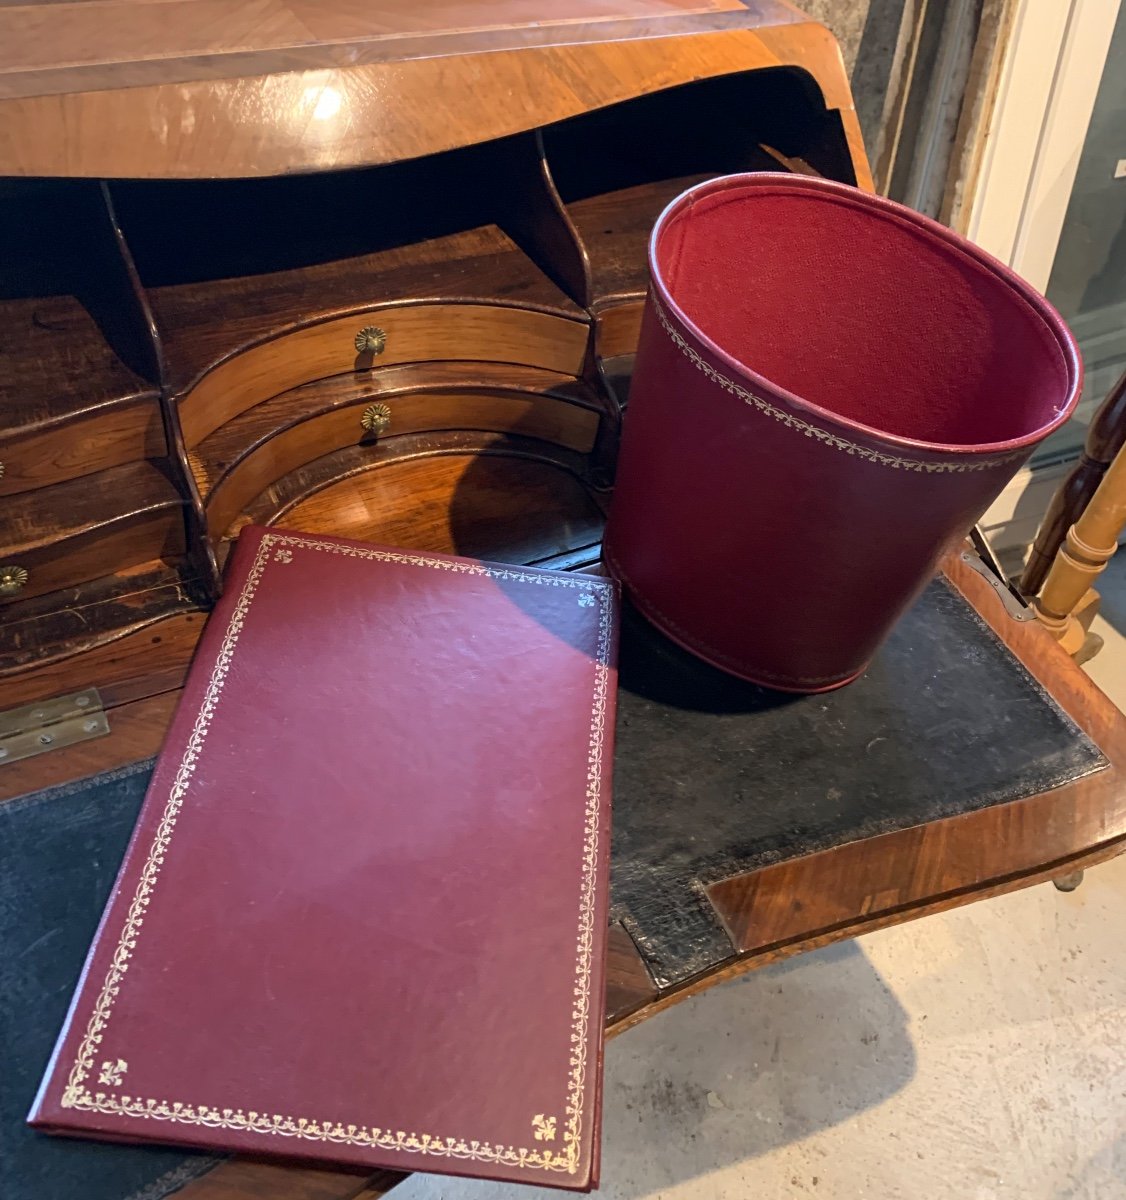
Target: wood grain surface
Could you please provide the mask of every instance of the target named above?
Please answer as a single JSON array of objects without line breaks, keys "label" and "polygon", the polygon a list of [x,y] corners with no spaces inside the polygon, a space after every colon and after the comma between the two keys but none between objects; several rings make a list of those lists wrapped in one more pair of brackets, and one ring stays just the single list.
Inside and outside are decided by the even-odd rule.
[{"label": "wood grain surface", "polygon": [[[396,512],[371,511],[365,496],[370,485],[362,476],[422,459],[478,457],[515,459],[547,465],[553,485],[569,490],[569,484],[559,480],[559,472],[584,486],[584,496],[603,512],[606,499],[596,491],[588,493],[588,463],[586,457],[554,444],[513,435],[461,430],[405,436],[393,441],[346,447],[300,466],[259,495],[228,531],[231,536],[245,523],[275,525],[307,500],[331,490],[343,522],[352,529],[359,513],[396,521]],[[451,504],[460,497],[459,521],[474,515],[465,502],[466,493],[451,491],[448,497]],[[549,540],[569,537],[565,528],[545,527],[541,533]],[[330,515],[326,498],[315,509],[319,521],[329,521]],[[486,478],[489,468],[485,464],[473,479]],[[514,511],[510,506],[500,511],[499,520]],[[430,469],[439,473],[443,468],[435,461]],[[415,531],[421,536],[425,526],[420,525]],[[592,542],[597,547],[600,534]]]},{"label": "wood grain surface", "polygon": [[634,300],[599,309],[596,320],[596,356],[600,361],[635,354],[644,310],[644,301]]},{"label": "wood grain surface", "polygon": [[9,604],[157,559],[174,559],[185,554],[183,501],[163,471],[146,461],[117,467],[32,492],[24,492],[7,498],[0,508],[0,564],[22,567],[29,577],[18,593],[0,598],[0,604]]},{"label": "wood grain surface", "polygon": [[[335,315],[425,300],[472,300],[581,317],[582,312],[498,225],[516,204],[512,192],[540,166],[534,137],[477,146],[372,170],[235,181],[158,183],[124,182],[111,185],[116,212],[150,302],[163,341],[167,383],[179,390],[227,355],[290,328]],[[540,192],[540,204],[547,207],[551,196]]]},{"label": "wood grain surface", "polygon": [[[502,433],[518,433],[583,453],[592,449],[598,423],[597,413],[533,393],[489,391],[481,390],[421,395],[411,393],[388,403],[391,424],[380,442],[392,454],[400,436],[457,429]],[[272,438],[247,456],[238,469],[225,477],[206,504],[212,536],[222,536],[237,516],[256,496],[286,474],[310,460],[346,446],[375,446],[375,439],[365,438],[360,423],[360,404],[323,414]],[[343,505],[341,510],[345,515],[352,505]]]},{"label": "wood grain surface", "polygon": [[426,360],[486,360],[529,365],[576,376],[582,369],[587,339],[586,323],[521,309],[479,304],[419,304],[388,310],[378,310],[315,324],[237,355],[213,370],[179,403],[186,444],[192,449],[221,425],[261,401],[306,382],[355,369],[358,380],[377,363],[370,361],[358,363],[354,339],[360,329],[373,324],[386,333],[386,347],[377,360],[379,367]]},{"label": "wood grain surface", "polygon": [[988,583],[953,555],[944,563],[944,573],[1055,700],[1104,752],[1110,764],[1105,770],[1040,795],[845,845],[715,883],[708,888],[708,897],[730,934],[739,956],[715,974],[660,996],[656,1003],[627,1014],[624,1004],[618,1019],[626,1026],[660,1008],[757,965],[858,934],[1033,884],[1106,859],[1126,849],[1126,718],[1037,623],[1013,621]]},{"label": "wood grain surface", "polygon": [[[0,432],[0,492],[17,497],[0,522],[34,525],[32,540],[5,539],[33,577],[11,605],[48,593],[60,602],[31,640],[65,624],[63,604],[87,600],[144,563],[163,559],[218,594],[217,539],[258,503],[285,492],[290,477],[352,448],[342,412],[309,418],[301,436],[284,419],[220,481],[201,444],[297,386],[350,372],[361,382],[397,363],[464,360],[528,366],[574,376],[602,395],[597,430],[586,412],[497,396],[447,412],[396,400],[396,437],[460,426],[542,438],[588,454],[587,478],[611,482],[632,322],[600,317],[609,303],[638,304],[646,283],[644,243],[659,208],[688,182],[720,171],[783,165],[865,183],[866,169],[839,52],[827,31],[776,0],[569,0],[546,15],[527,0],[465,1],[433,10],[392,0],[359,11],[345,0],[264,0],[217,9],[211,0],[64,0],[0,5],[0,175],[0,221],[6,270],[0,296],[7,404]],[[161,538],[157,507],[144,487],[116,486],[111,472],[137,466],[161,460],[178,501]],[[379,355],[356,352],[354,337],[369,322],[387,334]],[[98,473],[98,495],[55,490]],[[59,649],[96,644],[67,634]]]},{"label": "wood grain surface", "polygon": [[48,754],[7,764],[0,774],[0,801],[16,798],[27,793],[126,765],[154,756],[159,750],[167,725],[170,721],[179,698],[178,688],[120,705],[104,704],[112,735],[103,747],[99,741],[82,742],[55,750]]},{"label": "wood grain surface", "polygon": [[9,436],[0,428],[0,461],[4,466],[0,477],[0,496],[33,490],[109,468],[143,459],[164,457],[168,451],[158,397],[151,395],[79,410],[46,427],[41,426],[21,436]]},{"label": "wood grain surface", "polygon": [[[205,612],[188,610],[134,627],[126,627],[77,652],[49,658],[30,667],[0,676],[4,707],[13,707],[96,685],[106,703],[119,697],[143,698],[180,685],[206,618]],[[15,636],[15,627],[4,625],[4,636]],[[107,751],[113,736],[105,740]]]},{"label": "wood grain surface", "polygon": [[[184,569],[184,565],[153,562],[119,570],[114,574],[39,597],[14,601],[4,609],[0,627],[0,691],[5,697],[22,686],[21,674],[56,664],[174,616],[186,613],[199,613],[208,606],[208,596],[200,580]],[[72,661],[68,669],[74,673],[77,664]]]},{"label": "wood grain surface", "polygon": [[604,400],[592,387],[570,374],[533,367],[493,362],[462,362],[450,360],[418,362],[326,377],[280,393],[256,405],[216,429],[190,453],[191,466],[201,490],[206,493],[243,460],[247,454],[281,432],[336,409],[394,400],[408,395],[423,396],[489,390],[540,394],[596,412],[604,406]]},{"label": "wood grain surface", "polygon": [[82,414],[100,410],[113,403],[158,395],[125,265],[121,262],[110,215],[99,187],[82,182],[49,185],[34,180],[0,184],[0,314],[0,436],[19,437],[50,429],[56,437],[68,437],[67,423]]},{"label": "wood grain surface", "polygon": [[56,541],[94,532],[121,517],[179,504],[180,498],[159,465],[147,461],[128,464],[29,493],[23,493],[7,498],[0,510],[0,555],[18,556],[50,548]]},{"label": "wood grain surface", "polygon": [[[395,546],[514,562],[536,563],[571,550],[598,543],[605,514],[573,474],[541,460],[476,451],[393,461],[379,469],[362,472],[318,491],[293,506],[277,520],[278,527],[307,532],[326,532]],[[513,493],[521,497],[518,509],[510,503]]]},{"label": "wood grain surface", "polygon": [[639,299],[648,287],[647,243],[655,221],[666,206],[686,189],[711,177],[711,172],[701,171],[690,174],[665,178],[578,200],[568,205],[568,211],[591,257],[591,306]]},{"label": "wood grain surface", "polygon": [[[211,536],[222,537],[238,514],[259,494],[296,468],[346,446],[380,447],[391,453],[410,435],[458,429],[513,434],[539,439],[585,454],[593,448],[598,426],[598,397],[584,390],[575,378],[552,372],[500,367],[491,373],[474,365],[449,363],[391,370],[385,387],[358,388],[348,377],[290,391],[248,412],[244,421],[231,422],[202,444],[192,462],[203,493]],[[364,430],[360,416],[373,401],[386,406],[388,425],[376,438]]]},{"label": "wood grain surface", "polygon": [[[356,6],[343,0],[277,0],[234,6],[215,0],[169,3],[164,0],[14,0],[0,8],[0,96],[18,91],[18,81],[35,76],[34,94],[70,87],[83,68],[114,67],[121,87],[138,80],[127,68],[158,64],[163,79],[221,76],[233,67],[236,73],[260,74],[293,67],[298,52],[305,52],[310,65],[335,65],[346,45],[348,61],[371,61],[402,56],[402,44],[407,40],[412,55],[425,46],[432,55],[458,49],[601,39],[610,36],[642,36],[663,23],[720,13],[753,14],[756,22],[800,19],[783,5],[766,0],[569,0],[547,12],[531,0],[462,0],[456,5],[421,6],[398,0]],[[245,71],[249,56],[258,56],[253,70]],[[274,55],[287,50],[294,58],[279,59]]]},{"label": "wood grain surface", "polygon": [[[0,100],[0,171],[9,175],[148,178],[245,177],[389,163],[514,134],[621,101],[702,78],[790,64],[810,76],[829,108],[840,110],[847,139],[863,165],[862,144],[838,47],[823,26],[799,22],[794,10],[775,4],[757,4],[726,15],[727,28],[709,32],[701,18],[685,18],[670,32],[694,36],[646,36],[633,40],[584,41],[576,24],[565,28],[568,44],[499,49],[465,36],[440,55],[349,66],[298,67],[291,52],[259,56],[243,77],[169,82],[167,59],[110,70],[106,66],[68,67],[69,74],[9,71],[5,79],[10,99]],[[861,166],[861,186],[871,186],[866,166]],[[129,86],[114,83],[129,75]]]},{"label": "wood grain surface", "polygon": [[252,1160],[235,1159],[223,1163],[175,1193],[178,1200],[353,1200],[362,1195],[381,1195],[378,1186],[382,1181],[391,1186],[403,1177],[382,1171],[374,1175],[364,1172],[337,1171],[298,1166],[288,1166]]},{"label": "wood grain surface", "polygon": [[769,136],[782,139],[791,150],[808,149],[815,137],[823,109],[795,75],[751,72],[702,81],[685,88],[642,97],[546,128],[543,132],[545,163],[589,261],[589,291],[583,301],[589,308],[644,294],[648,284],[647,244],[655,222],[665,207],[685,189],[716,175],[756,170],[784,170],[785,166],[763,149],[759,141]]}]

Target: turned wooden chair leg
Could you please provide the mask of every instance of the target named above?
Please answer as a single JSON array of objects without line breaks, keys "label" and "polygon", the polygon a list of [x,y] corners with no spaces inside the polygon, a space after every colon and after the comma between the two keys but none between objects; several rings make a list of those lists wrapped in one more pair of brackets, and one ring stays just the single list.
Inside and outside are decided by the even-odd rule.
[{"label": "turned wooden chair leg", "polygon": [[1040,595],[1034,602],[1038,618],[1072,655],[1082,648],[1087,633],[1074,614],[1076,609],[1117,548],[1117,542],[1126,524],[1126,451],[1120,450],[1108,468],[1086,508],[1070,529],[1049,571]]},{"label": "turned wooden chair leg", "polygon": [[1074,525],[1095,492],[1106,471],[1126,442],[1126,371],[1091,420],[1086,439],[1083,456],[1056,493],[1039,531],[1018,586],[1024,597],[1031,597],[1040,591],[1069,528]]}]

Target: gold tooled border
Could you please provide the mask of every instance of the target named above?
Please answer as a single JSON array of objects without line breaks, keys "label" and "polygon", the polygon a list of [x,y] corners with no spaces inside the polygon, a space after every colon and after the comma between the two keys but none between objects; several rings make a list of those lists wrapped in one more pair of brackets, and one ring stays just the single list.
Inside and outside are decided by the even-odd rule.
[{"label": "gold tooled border", "polygon": [[[270,533],[263,537],[228,624],[203,699],[146,858],[107,973],[81,1041],[62,1098],[62,1107],[95,1113],[380,1150],[572,1173],[578,1168],[585,1089],[600,836],[599,827],[602,769],[612,636],[612,607],[607,583],[588,576],[534,572]],[[113,1008],[138,943],[145,916],[234,657],[237,642],[272,550],[279,549],[273,562],[291,562],[293,549],[319,551],[351,557],[580,591],[579,603],[599,605],[599,616],[586,781],[584,825],[569,1060],[562,1131],[563,1149],[517,1147],[440,1134],[407,1132],[319,1119],[91,1091],[85,1082],[100,1054]],[[555,1118],[536,1114],[528,1124],[537,1139],[555,1140]],[[118,1088],[128,1060],[114,1056],[103,1067],[102,1079]]]},{"label": "gold tooled border", "polygon": [[1026,455],[1028,449],[1016,451],[996,458],[964,461],[927,461],[888,454],[854,442],[797,417],[793,414],[777,407],[764,398],[750,391],[716,369],[691,346],[671,323],[661,304],[651,295],[649,300],[660,324],[679,351],[708,379],[761,413],[831,448],[885,467],[919,473],[949,474],[982,471],[1001,466]]}]

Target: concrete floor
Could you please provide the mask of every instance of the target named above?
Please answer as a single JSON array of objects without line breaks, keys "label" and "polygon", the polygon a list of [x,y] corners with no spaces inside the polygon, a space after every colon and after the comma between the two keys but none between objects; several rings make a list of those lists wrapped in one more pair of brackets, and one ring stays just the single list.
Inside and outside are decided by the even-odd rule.
[{"label": "concrete floor", "polygon": [[[1092,870],[1072,895],[1044,885],[870,935],[760,970],[685,1002],[609,1043],[606,1059],[602,1195],[614,1200],[814,1197],[825,1200],[1126,1200],[1126,862],[1126,856]],[[1100,686],[1126,709],[1126,556],[1108,573],[1099,630],[1108,641],[1088,669]],[[417,1176],[393,1193],[397,1200],[518,1200],[556,1192]]]}]

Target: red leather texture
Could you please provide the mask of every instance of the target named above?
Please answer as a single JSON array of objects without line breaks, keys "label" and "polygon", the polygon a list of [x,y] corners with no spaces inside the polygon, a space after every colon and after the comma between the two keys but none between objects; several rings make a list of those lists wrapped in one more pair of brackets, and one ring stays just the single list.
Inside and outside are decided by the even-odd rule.
[{"label": "red leather texture", "polygon": [[1081,390],[1082,369],[1071,334],[1047,302],[1002,265],[933,221],[883,199],[821,179],[766,173],[711,180],[682,194],[660,217],[649,244],[652,282],[635,367],[605,548],[606,563],[642,611],[669,636],[722,669],[769,687],[808,692],[838,687],[860,674],[896,620],[923,588],[946,550],[957,545],[1038,444],[1071,414]]},{"label": "red leather texture", "polygon": [[251,528],[235,548],[223,598],[207,625],[133,837],[30,1120],[53,1132],[188,1144],[231,1151],[494,1178],[580,1189],[594,1186],[603,1029],[610,771],[616,678],[616,587],[611,581]]}]

